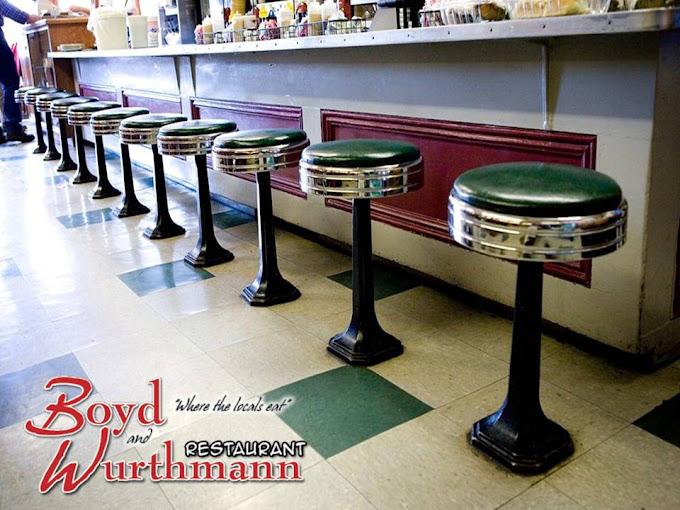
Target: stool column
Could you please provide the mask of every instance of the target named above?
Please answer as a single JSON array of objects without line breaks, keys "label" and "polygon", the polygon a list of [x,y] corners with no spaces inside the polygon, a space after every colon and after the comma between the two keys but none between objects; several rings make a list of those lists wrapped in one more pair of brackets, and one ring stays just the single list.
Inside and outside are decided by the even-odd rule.
[{"label": "stool column", "polygon": [[546,417],[540,405],[540,366],[543,263],[520,261],[518,267],[508,393],[505,401],[498,411],[474,424],[470,436],[472,444],[503,463],[518,471],[539,472],[547,469],[573,453],[573,444],[567,431]]},{"label": "stool column", "polygon": [[51,112],[45,112],[45,117],[47,133],[47,152],[44,157],[44,161],[51,161],[56,160],[61,158],[61,154],[57,151],[54,138],[53,127]]},{"label": "stool column", "polygon": [[71,171],[77,169],[75,162],[71,159],[68,143],[68,136],[67,123],[66,119],[60,119],[58,121],[60,136],[61,147],[62,151],[60,163],[56,170],[58,172]]},{"label": "stool column", "polygon": [[233,260],[233,254],[221,246],[215,237],[210,199],[209,184],[207,169],[207,162],[206,155],[196,155],[195,159],[197,170],[197,191],[198,195],[197,204],[197,210],[199,218],[199,235],[196,247],[185,256],[184,260],[191,265],[201,267],[206,267]]},{"label": "stool column", "polygon": [[73,184],[79,184],[93,182],[97,181],[97,177],[92,174],[88,169],[87,164],[84,141],[83,137],[82,126],[77,125],[74,126],[77,157],[78,160],[77,165],[77,172],[72,181]]},{"label": "stool column", "polygon": [[120,195],[122,193],[110,183],[106,166],[105,153],[102,136],[100,135],[95,135],[95,148],[98,173],[97,186],[92,192],[90,196],[93,199],[100,199],[112,197]]},{"label": "stool column", "polygon": [[328,350],[349,363],[359,365],[372,365],[403,353],[403,347],[400,341],[382,329],[375,314],[370,207],[370,199],[353,199],[352,293],[353,305],[352,316],[350,324],[345,332],[335,336],[329,341]]},{"label": "stool column", "polygon": [[257,200],[259,251],[259,269],[255,280],[242,291],[241,296],[249,303],[254,306],[267,306],[292,301],[300,297],[300,291],[283,277],[278,269],[273,218],[273,212],[271,188],[271,177],[269,172],[257,172],[256,176],[257,186]]},{"label": "stool column", "polygon": [[36,135],[37,145],[33,151],[34,154],[38,154],[45,153],[48,147],[45,144],[42,129],[42,114],[37,110],[37,105],[33,105],[35,122],[36,131]]},{"label": "stool column", "polygon": [[115,209],[114,213],[117,217],[121,218],[144,214],[150,212],[149,208],[140,203],[135,194],[133,177],[128,145],[120,143],[121,157],[121,162],[124,185],[124,191],[123,200],[120,206]]},{"label": "stool column", "polygon": [[163,239],[185,234],[185,229],[172,220],[168,207],[167,195],[164,171],[163,159],[159,153],[157,144],[152,144],[151,149],[152,149],[154,165],[154,185],[157,206],[155,227],[149,227],[145,229],[144,235],[151,239]]}]

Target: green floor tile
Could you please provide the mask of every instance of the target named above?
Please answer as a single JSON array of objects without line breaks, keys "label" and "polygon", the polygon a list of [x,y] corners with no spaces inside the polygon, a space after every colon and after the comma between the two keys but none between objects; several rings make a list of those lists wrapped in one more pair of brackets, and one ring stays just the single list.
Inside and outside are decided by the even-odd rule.
[{"label": "green floor tile", "polygon": [[254,217],[237,210],[230,209],[225,211],[217,213],[213,215],[213,221],[216,228],[224,229],[247,223],[254,221]]},{"label": "green floor tile", "polygon": [[105,208],[69,215],[60,216],[56,218],[64,227],[69,229],[83,226],[87,224],[95,224],[109,221],[115,218],[115,216],[111,208]]},{"label": "green floor tile", "polygon": [[14,277],[21,276],[21,273],[18,267],[12,259],[0,259],[0,278],[10,278]]},{"label": "green floor tile", "polygon": [[118,275],[118,278],[134,292],[138,295],[141,296],[214,277],[214,275],[203,269],[193,267],[181,260],[149,267],[132,271]]},{"label": "green floor tile", "polygon": [[[391,269],[382,265],[374,264],[374,293],[376,301],[411,289],[421,284],[413,277],[401,271]],[[348,270],[334,275],[328,276],[328,278],[350,289],[352,288],[352,271]]]},{"label": "green floor tile", "polygon": [[634,422],[636,426],[678,447],[680,447],[680,393],[675,396],[667,400],[645,415]]},{"label": "green floor tile", "polygon": [[264,396],[267,401],[280,401],[287,397],[292,397],[296,400],[290,407],[278,415],[312,447],[324,457],[328,458],[372,437],[427,412],[432,408],[369,369],[346,366],[319,374],[271,391]]}]

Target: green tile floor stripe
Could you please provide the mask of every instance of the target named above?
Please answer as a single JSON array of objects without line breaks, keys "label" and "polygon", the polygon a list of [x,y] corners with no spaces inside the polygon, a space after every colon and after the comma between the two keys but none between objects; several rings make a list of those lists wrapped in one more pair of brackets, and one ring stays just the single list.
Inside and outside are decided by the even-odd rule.
[{"label": "green tile floor stripe", "polygon": [[279,415],[289,426],[326,459],[374,436],[432,410],[429,406],[369,369],[345,366],[295,382],[267,393],[264,398],[269,401],[279,401],[287,397],[293,397],[296,401]]},{"label": "green tile floor stripe", "polygon": [[181,260],[140,269],[118,275],[118,278],[134,292],[139,296],[144,296],[153,293],[202,280],[213,278],[213,274],[203,269],[193,267]]},{"label": "green tile floor stripe", "polygon": [[76,228],[89,224],[96,224],[108,221],[110,221],[116,217],[111,208],[105,208],[68,215],[60,216],[56,218],[64,227],[69,229]]},{"label": "green tile floor stripe", "polygon": [[[401,271],[392,269],[388,267],[378,264],[374,264],[373,273],[374,271],[374,291],[375,299],[377,300],[391,296],[419,286],[418,280]],[[328,278],[350,289],[352,288],[352,271],[348,270],[334,275],[328,276]]]},{"label": "green tile floor stripe", "polygon": [[213,219],[214,224],[217,228],[224,229],[236,226],[254,221],[254,217],[234,209],[230,209],[225,211],[214,214]]},{"label": "green tile floor stripe", "polygon": [[635,425],[652,434],[680,448],[680,393],[675,396],[667,400],[645,415],[634,422]]}]

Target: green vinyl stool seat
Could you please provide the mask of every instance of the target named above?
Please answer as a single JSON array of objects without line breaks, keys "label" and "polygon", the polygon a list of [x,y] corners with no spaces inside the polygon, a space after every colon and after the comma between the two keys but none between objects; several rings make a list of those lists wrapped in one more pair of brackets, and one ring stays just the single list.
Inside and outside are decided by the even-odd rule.
[{"label": "green vinyl stool seat", "polygon": [[259,250],[259,269],[255,280],[244,288],[240,295],[252,306],[268,306],[292,301],[300,297],[300,291],[282,276],[278,267],[275,240],[270,172],[298,166],[301,152],[309,143],[306,132],[295,129],[260,129],[235,132],[221,135],[214,141],[212,150],[213,160],[213,167],[216,171],[232,174],[254,173],[257,185],[257,203]]},{"label": "green vinyl stool seat", "polygon": [[399,195],[415,191],[422,187],[424,174],[422,160],[418,147],[409,143],[390,140],[356,139],[315,144],[304,149],[300,162],[300,186],[303,191],[327,197],[338,197],[352,200],[353,220],[352,259],[352,316],[349,325],[345,331],[334,336],[329,340],[328,350],[348,363],[358,365],[371,365],[401,354],[404,347],[398,339],[384,331],[379,323],[375,313],[371,229],[370,200]]},{"label": "green vinyl stool seat", "polygon": [[65,98],[53,100],[50,107],[53,118],[58,119],[62,151],[62,159],[57,171],[61,171],[78,170],[71,182],[73,184],[78,184],[96,181],[96,177],[91,173],[87,167],[84,144],[82,136],[82,129],[75,128],[75,141],[78,163],[74,163],[70,155],[68,143],[68,110],[73,105],[92,102],[96,102],[98,98],[90,97],[71,96]]},{"label": "green vinyl stool seat", "polygon": [[236,130],[236,123],[228,120],[216,119],[199,119],[173,123],[161,127],[158,133],[157,141],[160,154],[165,155],[175,155],[194,156],[197,174],[197,211],[199,219],[199,233],[197,243],[194,249],[187,253],[184,259],[188,264],[198,267],[207,267],[233,260],[234,255],[220,245],[215,235],[212,214],[207,165],[207,156],[211,151],[214,140],[221,134],[228,133]]},{"label": "green vinyl stool seat", "polygon": [[[47,151],[43,159],[45,161],[51,161],[61,159],[60,165],[58,166],[57,171],[66,171],[75,169],[75,164],[68,153],[65,155],[60,154],[57,149],[55,144],[52,119],[51,105],[54,100],[75,97],[74,93],[62,91],[56,91],[37,95],[35,99],[35,104],[37,112],[45,114],[45,118],[47,135]],[[62,140],[62,147],[64,145]]]},{"label": "green vinyl stool seat", "polygon": [[186,121],[186,117],[182,115],[173,113],[153,113],[130,117],[121,121],[119,131],[121,144],[134,145],[146,144],[151,146],[154,165],[154,187],[156,198],[156,219],[153,227],[147,227],[144,231],[144,235],[151,239],[164,239],[185,234],[185,229],[173,221],[169,211],[163,161],[157,147],[157,135],[160,128],[169,124]]},{"label": "green vinyl stool seat", "polygon": [[[84,154],[84,144],[80,144],[79,139],[82,139],[82,130],[83,126],[89,126],[91,118],[93,113],[120,107],[120,104],[112,101],[96,101],[94,102],[84,102],[71,105],[68,109],[67,115],[68,123],[74,127],[78,149],[79,159],[80,161],[80,146],[82,145]],[[122,193],[110,183],[106,166],[105,153],[102,136],[101,134],[94,134],[95,144],[95,150],[97,166],[97,177],[93,179],[85,176],[81,182],[98,181],[95,187],[90,193],[91,199],[102,199],[120,195]]]},{"label": "green vinyl stool seat", "polygon": [[[150,209],[141,203],[136,196],[134,186],[132,168],[128,145],[120,141],[120,152],[124,191],[121,203],[114,210],[114,214],[120,218],[130,217],[149,213]],[[121,122],[132,117],[148,114],[149,110],[145,108],[135,107],[119,107],[115,108],[109,108],[91,113],[90,124],[95,135],[100,137],[107,134],[118,134]]]},{"label": "green vinyl stool seat", "polygon": [[544,414],[539,399],[543,263],[584,260],[610,253],[621,247],[625,241],[627,206],[620,187],[613,179],[591,170],[559,164],[528,162],[496,164],[467,171],[457,178],[449,197],[449,231],[458,243],[474,251],[495,257],[517,261],[517,277],[509,379],[507,397],[499,410],[475,423],[469,436],[472,444],[514,471],[532,473],[545,471],[573,453],[574,445],[568,432]]}]

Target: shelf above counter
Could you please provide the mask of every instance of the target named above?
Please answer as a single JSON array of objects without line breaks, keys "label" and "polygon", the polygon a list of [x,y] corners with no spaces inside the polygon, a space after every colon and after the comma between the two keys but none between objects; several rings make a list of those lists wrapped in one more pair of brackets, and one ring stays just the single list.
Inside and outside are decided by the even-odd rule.
[{"label": "shelf above counter", "polygon": [[451,43],[469,41],[520,39],[535,39],[592,35],[604,35],[675,30],[680,29],[680,8],[617,12],[598,15],[570,16],[532,19],[524,19],[423,28],[379,31],[342,35],[338,35],[205,45],[192,44],[139,49],[106,50],[102,51],[51,52],[49,57],[63,59],[201,55],[253,52],[302,50],[331,48],[386,46],[393,45]]}]

